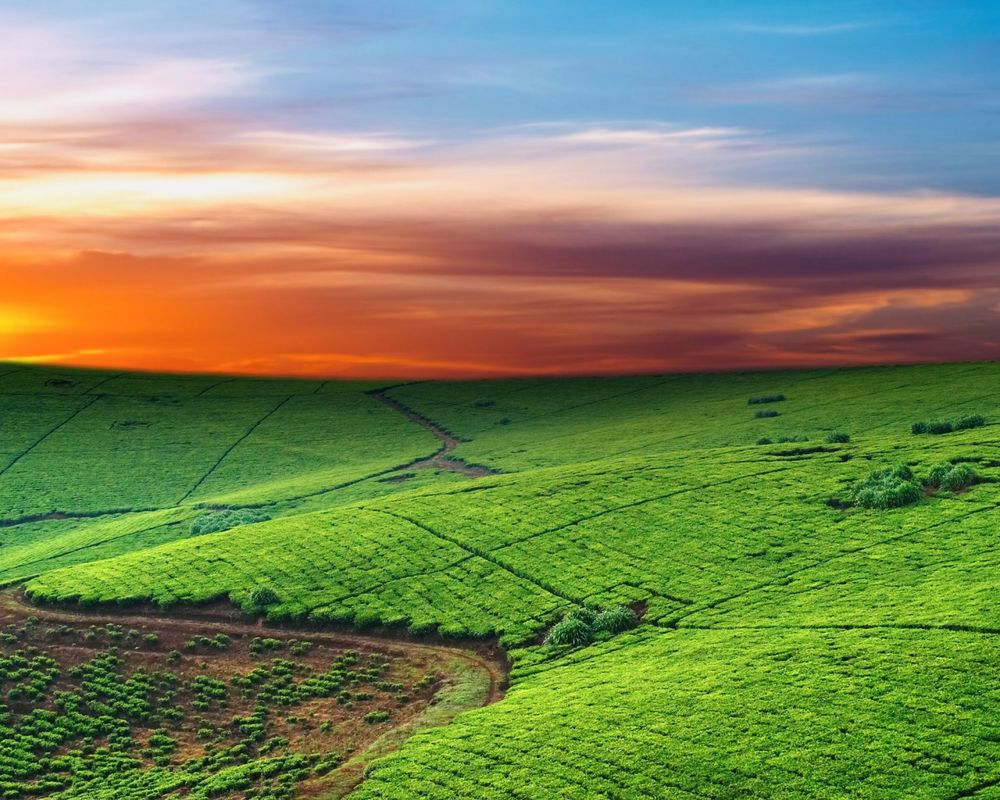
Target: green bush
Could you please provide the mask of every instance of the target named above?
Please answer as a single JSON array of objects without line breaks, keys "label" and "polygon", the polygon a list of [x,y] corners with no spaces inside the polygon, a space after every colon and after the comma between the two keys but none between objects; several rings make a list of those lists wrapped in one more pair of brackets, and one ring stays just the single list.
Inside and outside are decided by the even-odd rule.
[{"label": "green bush", "polygon": [[932,468],[928,478],[928,484],[947,491],[957,491],[975,484],[980,480],[980,476],[966,463],[955,464],[949,463],[944,463]]},{"label": "green bush", "polygon": [[593,638],[593,629],[589,624],[580,619],[567,617],[553,627],[545,640],[547,644],[578,646],[589,644]]},{"label": "green bush", "polygon": [[954,430],[954,424],[949,421],[944,420],[940,421],[918,422],[911,426],[912,434],[933,434],[937,435],[949,433]]},{"label": "green bush", "polygon": [[826,441],[829,443],[846,443],[850,442],[850,435],[842,432],[832,432],[827,436]]},{"label": "green bush", "polygon": [[275,591],[269,587],[263,586],[256,586],[250,593],[248,599],[248,605],[251,610],[263,610],[268,606],[278,602],[279,598]]},{"label": "green bush", "polygon": [[904,506],[919,500],[923,494],[922,485],[916,480],[909,466],[902,465],[894,468],[888,468],[874,471],[866,478],[855,484],[850,493],[849,500],[855,506],[873,509],[886,509]]},{"label": "green bush", "polygon": [[982,427],[986,424],[986,418],[980,415],[974,415],[961,418],[955,425],[955,430],[961,430]]},{"label": "green bush", "polygon": [[766,437],[762,437],[756,441],[756,445],[768,445],[773,444],[773,440]]},{"label": "green bush", "polygon": [[764,404],[785,401],[786,397],[782,394],[774,394],[772,395],[763,395],[749,398],[748,403],[750,405]]},{"label": "green bush", "polygon": [[779,412],[772,410],[760,410],[755,413],[755,418],[771,418],[779,416]]},{"label": "green bush", "polygon": [[598,614],[593,624],[594,630],[616,633],[632,628],[639,622],[633,611],[626,606],[616,606]]},{"label": "green bush", "polygon": [[581,606],[572,610],[566,614],[565,619],[578,620],[589,626],[593,626],[599,613],[588,607]]}]

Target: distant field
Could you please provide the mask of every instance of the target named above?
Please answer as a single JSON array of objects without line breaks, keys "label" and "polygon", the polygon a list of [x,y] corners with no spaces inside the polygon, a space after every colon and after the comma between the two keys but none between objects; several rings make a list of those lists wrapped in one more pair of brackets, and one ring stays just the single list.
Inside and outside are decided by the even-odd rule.
[{"label": "distant field", "polygon": [[[734,798],[738,797],[983,798],[1000,788],[1000,363],[689,376],[380,384],[118,374],[0,365],[0,584],[24,584],[35,601],[157,604],[163,612],[221,598],[268,618],[501,640],[514,665],[505,699],[418,734],[370,769],[359,798]],[[577,647],[543,645],[544,634],[566,611],[629,605],[642,617],[638,628]],[[913,503],[865,509],[854,493],[856,484],[880,469],[907,467]],[[444,430],[461,442],[444,456],[497,471],[478,478],[420,463],[442,449]],[[85,797],[76,777],[41,797]],[[420,425],[372,392],[377,390],[429,421]],[[953,488],[934,477],[956,468],[967,478]],[[912,433],[918,422],[940,423],[944,433]],[[254,606],[255,588],[275,594],[264,606]]]}]

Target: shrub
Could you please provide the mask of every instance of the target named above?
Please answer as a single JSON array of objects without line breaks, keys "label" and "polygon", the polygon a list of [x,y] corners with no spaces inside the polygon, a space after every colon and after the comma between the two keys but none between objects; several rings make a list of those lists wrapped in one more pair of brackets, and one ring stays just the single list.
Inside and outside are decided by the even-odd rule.
[{"label": "shrub", "polygon": [[763,395],[749,398],[748,403],[750,405],[764,404],[785,401],[786,397],[782,394],[774,394],[772,395]]},{"label": "shrub", "polygon": [[829,443],[846,443],[850,442],[850,435],[842,432],[832,432],[827,436],[826,441]]},{"label": "shrub", "polygon": [[594,629],[598,631],[606,631],[612,633],[617,633],[634,627],[638,621],[634,612],[630,609],[624,606],[616,606],[598,614],[593,624]]},{"label": "shrub", "polygon": [[363,718],[366,723],[375,724],[389,720],[390,715],[389,711],[382,710],[380,711],[373,711],[366,714]]},{"label": "shrub", "polygon": [[755,414],[755,418],[771,418],[779,416],[779,412],[772,410],[758,410]]},{"label": "shrub", "polygon": [[589,644],[593,638],[593,628],[581,619],[566,617],[552,628],[545,640],[547,644],[578,646]]},{"label": "shrub", "polygon": [[928,485],[934,486],[947,491],[957,491],[973,485],[979,481],[980,477],[967,463],[954,464],[950,463],[945,463],[932,468],[928,478]]},{"label": "shrub", "polygon": [[773,440],[766,437],[762,437],[756,441],[756,445],[768,445],[773,444]]},{"label": "shrub", "polygon": [[903,506],[915,502],[923,496],[922,486],[916,479],[908,466],[903,465],[898,467],[876,470],[863,480],[855,484],[849,495],[850,502],[855,506],[874,509],[885,509]]},{"label": "shrub", "polygon": [[593,626],[597,618],[598,613],[592,609],[582,606],[572,610],[566,614],[565,619],[574,620],[578,620],[589,626]]},{"label": "shrub", "polygon": [[257,586],[250,592],[248,600],[249,606],[253,609],[260,610],[279,601],[278,595],[270,587],[262,586]]},{"label": "shrub", "polygon": [[986,423],[985,417],[978,415],[962,417],[955,425],[955,430],[960,430],[976,428],[984,426]]},{"label": "shrub", "polygon": [[928,422],[920,422],[914,423],[911,427],[912,434],[943,434],[952,432],[955,429],[953,423],[949,421],[930,421]]}]

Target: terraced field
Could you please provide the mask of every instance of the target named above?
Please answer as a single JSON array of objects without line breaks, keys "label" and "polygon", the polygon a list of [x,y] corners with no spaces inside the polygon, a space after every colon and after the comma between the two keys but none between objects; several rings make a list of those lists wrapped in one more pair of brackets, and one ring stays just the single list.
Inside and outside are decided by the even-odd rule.
[{"label": "terraced field", "polygon": [[[1000,613],[997,609],[1000,521],[1000,364],[962,364],[774,373],[476,382],[430,382],[398,385],[127,375],[20,367],[0,367],[0,580],[40,604],[133,604],[171,618],[198,604],[225,602],[272,622],[358,628],[374,635],[500,640],[514,666],[504,700],[418,733],[369,768],[359,798],[734,798],[739,797],[988,798],[1000,792]],[[633,631],[588,633],[577,646],[544,643],[546,632],[567,612],[629,606],[641,617]],[[152,779],[121,789],[115,797],[169,797]],[[54,786],[36,795],[69,798]]]}]

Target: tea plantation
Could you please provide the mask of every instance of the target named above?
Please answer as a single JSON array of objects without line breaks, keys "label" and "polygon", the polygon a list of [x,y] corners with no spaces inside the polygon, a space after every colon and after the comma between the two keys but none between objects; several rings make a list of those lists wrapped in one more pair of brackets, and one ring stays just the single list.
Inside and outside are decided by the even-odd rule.
[{"label": "tea plantation", "polygon": [[[315,625],[421,638],[499,640],[513,665],[504,699],[417,734],[369,767],[357,798],[935,798],[1000,797],[1000,363],[731,374],[382,384],[117,374],[10,365],[0,370],[0,583],[22,587],[34,603],[184,616],[195,603],[224,602],[277,624]],[[165,758],[101,794],[108,799],[174,797],[163,771],[181,769],[179,755]],[[438,453],[496,471],[481,478],[435,467],[427,458]],[[622,619],[614,626],[566,624],[561,635],[547,635],[563,619]],[[66,782],[32,788],[33,796],[60,797]]]}]

